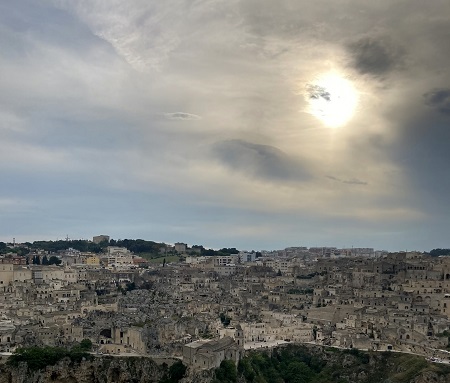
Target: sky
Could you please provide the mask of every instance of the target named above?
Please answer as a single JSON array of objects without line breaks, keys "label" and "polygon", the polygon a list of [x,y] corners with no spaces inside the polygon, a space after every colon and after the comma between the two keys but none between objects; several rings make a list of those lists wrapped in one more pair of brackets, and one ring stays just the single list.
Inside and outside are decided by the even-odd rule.
[{"label": "sky", "polygon": [[132,238],[254,250],[302,246],[372,247],[389,250],[425,250],[450,246],[450,2],[446,0],[381,0],[374,2],[358,0],[129,0],[0,0],[0,241],[23,241],[90,238],[103,233],[117,239]]}]

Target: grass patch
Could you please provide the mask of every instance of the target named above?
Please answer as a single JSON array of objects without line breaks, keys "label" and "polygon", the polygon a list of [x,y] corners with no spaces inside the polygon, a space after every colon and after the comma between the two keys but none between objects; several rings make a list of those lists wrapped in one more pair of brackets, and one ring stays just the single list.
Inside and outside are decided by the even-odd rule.
[{"label": "grass patch", "polygon": [[162,256],[158,253],[159,254],[152,253],[146,252],[148,253],[140,253],[138,256],[147,260],[149,260],[161,257]]},{"label": "grass patch", "polygon": [[397,360],[396,367],[397,373],[393,375],[393,381],[397,383],[408,383],[422,371],[428,367],[428,363],[426,361],[423,357],[407,355],[408,356],[402,356]]}]

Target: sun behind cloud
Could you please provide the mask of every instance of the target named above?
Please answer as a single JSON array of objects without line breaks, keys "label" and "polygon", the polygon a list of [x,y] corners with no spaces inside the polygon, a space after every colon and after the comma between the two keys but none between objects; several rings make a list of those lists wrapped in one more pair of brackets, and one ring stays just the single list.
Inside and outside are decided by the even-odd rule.
[{"label": "sun behind cloud", "polygon": [[309,104],[309,113],[316,117],[326,126],[332,128],[337,128],[345,125],[354,115],[358,101],[358,94],[355,88],[351,82],[345,78],[335,73],[328,73],[319,77],[314,81],[307,84],[305,96]]}]

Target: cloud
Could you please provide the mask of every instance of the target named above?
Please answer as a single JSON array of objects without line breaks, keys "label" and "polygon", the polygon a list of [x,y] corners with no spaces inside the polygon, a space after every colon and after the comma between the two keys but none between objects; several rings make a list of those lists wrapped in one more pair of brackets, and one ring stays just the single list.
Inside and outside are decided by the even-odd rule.
[{"label": "cloud", "polygon": [[25,200],[17,198],[4,198],[0,197],[0,211],[4,212],[8,210],[12,212],[12,211],[17,212],[31,206],[30,202],[27,200]]},{"label": "cloud", "polygon": [[180,39],[177,32],[178,22],[174,22],[183,10],[176,7],[176,2],[170,1],[163,5],[158,3],[151,3],[139,1],[129,4],[116,0],[105,3],[104,1],[82,1],[74,3],[66,0],[55,1],[58,6],[75,14],[86,23],[96,36],[107,41],[122,58],[134,69],[141,72],[150,69],[159,69],[161,64],[165,61],[173,50],[178,46]]},{"label": "cloud", "polygon": [[326,178],[331,179],[331,180],[345,184],[358,185],[368,185],[368,182],[360,180],[356,178],[346,179],[342,179],[332,176],[326,176]]},{"label": "cloud", "polygon": [[348,48],[351,54],[352,64],[356,70],[362,74],[367,74],[377,76],[383,76],[398,68],[402,62],[404,53],[401,48],[395,45],[391,40],[384,38],[363,37],[356,41],[349,44]]},{"label": "cloud", "polygon": [[306,90],[309,98],[312,99],[318,100],[319,99],[323,99],[328,102],[331,101],[331,94],[323,87],[318,85],[314,85],[308,84]]},{"label": "cloud", "polygon": [[170,120],[181,120],[185,121],[194,120],[200,120],[201,118],[202,117],[194,114],[182,112],[173,112],[171,113],[165,113],[165,117]]},{"label": "cloud", "polygon": [[[239,246],[234,235],[224,243],[224,232],[240,223],[239,231],[252,237],[250,246],[274,246],[274,239],[257,227],[259,222],[269,222],[277,242],[283,245],[302,240],[307,244],[353,238],[357,232],[362,242],[373,236],[382,247],[390,228],[407,230],[425,216],[406,212],[430,212],[438,224],[429,226],[427,243],[438,236],[445,239],[450,206],[448,202],[450,153],[446,147],[449,141],[448,34],[449,17],[445,0],[423,7],[423,0],[364,2],[357,0],[318,1],[286,0],[280,3],[258,0],[176,0],[156,1],[53,0],[45,1],[19,0],[0,4],[0,45],[5,53],[0,58],[0,105],[1,135],[0,172],[3,182],[0,208],[11,213],[0,228],[9,235],[35,231],[38,226],[44,237],[49,233],[89,236],[89,231],[111,230],[113,236],[155,235],[155,239],[192,241],[194,232],[199,243],[206,237],[225,246]],[[308,101],[333,102],[333,93],[314,85],[316,79],[330,71],[352,82],[359,95],[359,104],[351,121],[337,130],[325,128],[308,110]],[[18,217],[11,200],[30,200],[43,210]],[[212,225],[217,216],[228,217],[222,228]],[[149,229],[149,215],[158,225]],[[177,222],[189,220],[190,225],[173,225]],[[115,218],[118,214],[123,218],[119,226]],[[414,233],[407,240],[418,239]]]},{"label": "cloud", "polygon": [[257,144],[239,139],[221,141],[215,144],[213,149],[216,157],[224,164],[230,168],[239,171],[256,178],[272,181],[294,181],[298,182],[308,180],[311,176],[304,163],[299,160],[291,158],[281,150],[273,146]]},{"label": "cloud", "polygon": [[367,185],[368,183],[355,178],[351,178],[353,179],[345,180],[341,181],[346,184],[363,185]]},{"label": "cloud", "polygon": [[442,88],[438,89],[434,89],[424,94],[423,96],[425,100],[425,104],[431,107],[435,108],[441,113],[448,115],[450,115],[450,88]]}]

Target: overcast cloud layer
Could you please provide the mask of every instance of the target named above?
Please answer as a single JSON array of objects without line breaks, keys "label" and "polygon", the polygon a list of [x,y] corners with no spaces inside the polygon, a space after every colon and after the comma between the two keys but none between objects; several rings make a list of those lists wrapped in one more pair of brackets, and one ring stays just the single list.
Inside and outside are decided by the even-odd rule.
[{"label": "overcast cloud layer", "polygon": [[[450,3],[446,0],[382,0],[375,2],[356,0],[311,1],[301,0],[268,1],[256,0],[127,0],[17,0],[0,2],[0,241],[91,237],[104,233],[116,238],[142,238],[160,241],[256,249],[302,245],[365,246],[392,250],[449,247],[450,207],[450,65]],[[307,111],[312,97],[327,103],[334,95],[312,84],[316,78],[331,72],[349,81],[359,94],[356,112],[347,124],[332,130]]]}]

